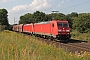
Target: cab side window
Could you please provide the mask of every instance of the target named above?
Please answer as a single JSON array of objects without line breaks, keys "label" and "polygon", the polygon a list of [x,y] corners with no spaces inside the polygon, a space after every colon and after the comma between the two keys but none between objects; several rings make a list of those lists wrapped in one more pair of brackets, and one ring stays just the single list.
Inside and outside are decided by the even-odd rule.
[{"label": "cab side window", "polygon": [[54,24],[52,24],[52,27],[54,27]]}]

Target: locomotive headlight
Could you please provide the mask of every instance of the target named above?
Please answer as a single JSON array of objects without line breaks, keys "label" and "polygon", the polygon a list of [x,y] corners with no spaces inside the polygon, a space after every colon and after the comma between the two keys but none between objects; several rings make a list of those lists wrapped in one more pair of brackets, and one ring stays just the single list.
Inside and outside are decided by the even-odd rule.
[{"label": "locomotive headlight", "polygon": [[58,32],[61,32],[63,30],[58,30]]},{"label": "locomotive headlight", "polygon": [[70,32],[70,30],[66,30],[66,32]]}]

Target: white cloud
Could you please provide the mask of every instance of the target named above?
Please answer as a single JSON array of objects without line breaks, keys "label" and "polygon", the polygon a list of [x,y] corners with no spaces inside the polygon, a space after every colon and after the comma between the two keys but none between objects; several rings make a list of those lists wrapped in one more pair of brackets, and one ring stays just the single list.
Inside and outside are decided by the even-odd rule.
[{"label": "white cloud", "polygon": [[60,3],[63,4],[65,1],[64,0]]},{"label": "white cloud", "polygon": [[22,10],[26,10],[28,7],[28,5],[21,5],[17,6],[13,7],[14,8],[10,11],[19,12]]},{"label": "white cloud", "polygon": [[5,2],[12,1],[10,0],[0,0],[0,3]]},{"label": "white cloud", "polygon": [[29,6],[35,8],[32,10],[36,9],[34,10],[39,10],[45,8],[49,8],[50,6],[50,5],[47,1],[49,0],[35,0],[31,3],[33,4],[29,4],[31,5]]},{"label": "white cloud", "polygon": [[60,4],[58,4],[58,8],[59,7],[66,2],[69,2],[71,0],[62,0]]},{"label": "white cloud", "polygon": [[42,10],[50,8],[50,4],[49,4],[48,0],[34,0],[31,4],[27,5],[19,5],[14,7],[10,10],[8,11],[11,12],[16,12],[27,11],[31,11]]},{"label": "white cloud", "polygon": [[58,3],[58,7],[59,7],[63,4],[64,4],[65,1],[63,0],[59,5]]}]

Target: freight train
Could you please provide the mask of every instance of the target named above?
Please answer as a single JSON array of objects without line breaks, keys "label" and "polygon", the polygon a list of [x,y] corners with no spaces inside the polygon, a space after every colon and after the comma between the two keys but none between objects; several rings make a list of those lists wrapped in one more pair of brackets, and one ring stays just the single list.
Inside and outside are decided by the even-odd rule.
[{"label": "freight train", "polygon": [[69,24],[67,20],[53,20],[51,21],[43,22],[37,23],[23,24],[14,25],[12,28],[12,30],[17,32],[26,33],[33,35],[42,37],[47,38],[54,39],[62,41],[69,41],[70,37],[71,37],[70,33],[70,29]]}]

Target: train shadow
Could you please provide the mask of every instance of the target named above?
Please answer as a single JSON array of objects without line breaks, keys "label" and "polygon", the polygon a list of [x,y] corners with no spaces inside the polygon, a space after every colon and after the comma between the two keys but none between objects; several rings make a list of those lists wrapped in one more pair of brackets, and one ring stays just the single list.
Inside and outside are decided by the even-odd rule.
[{"label": "train shadow", "polygon": [[82,43],[83,42],[88,43],[88,41],[78,40],[74,39],[70,39],[67,43]]}]

